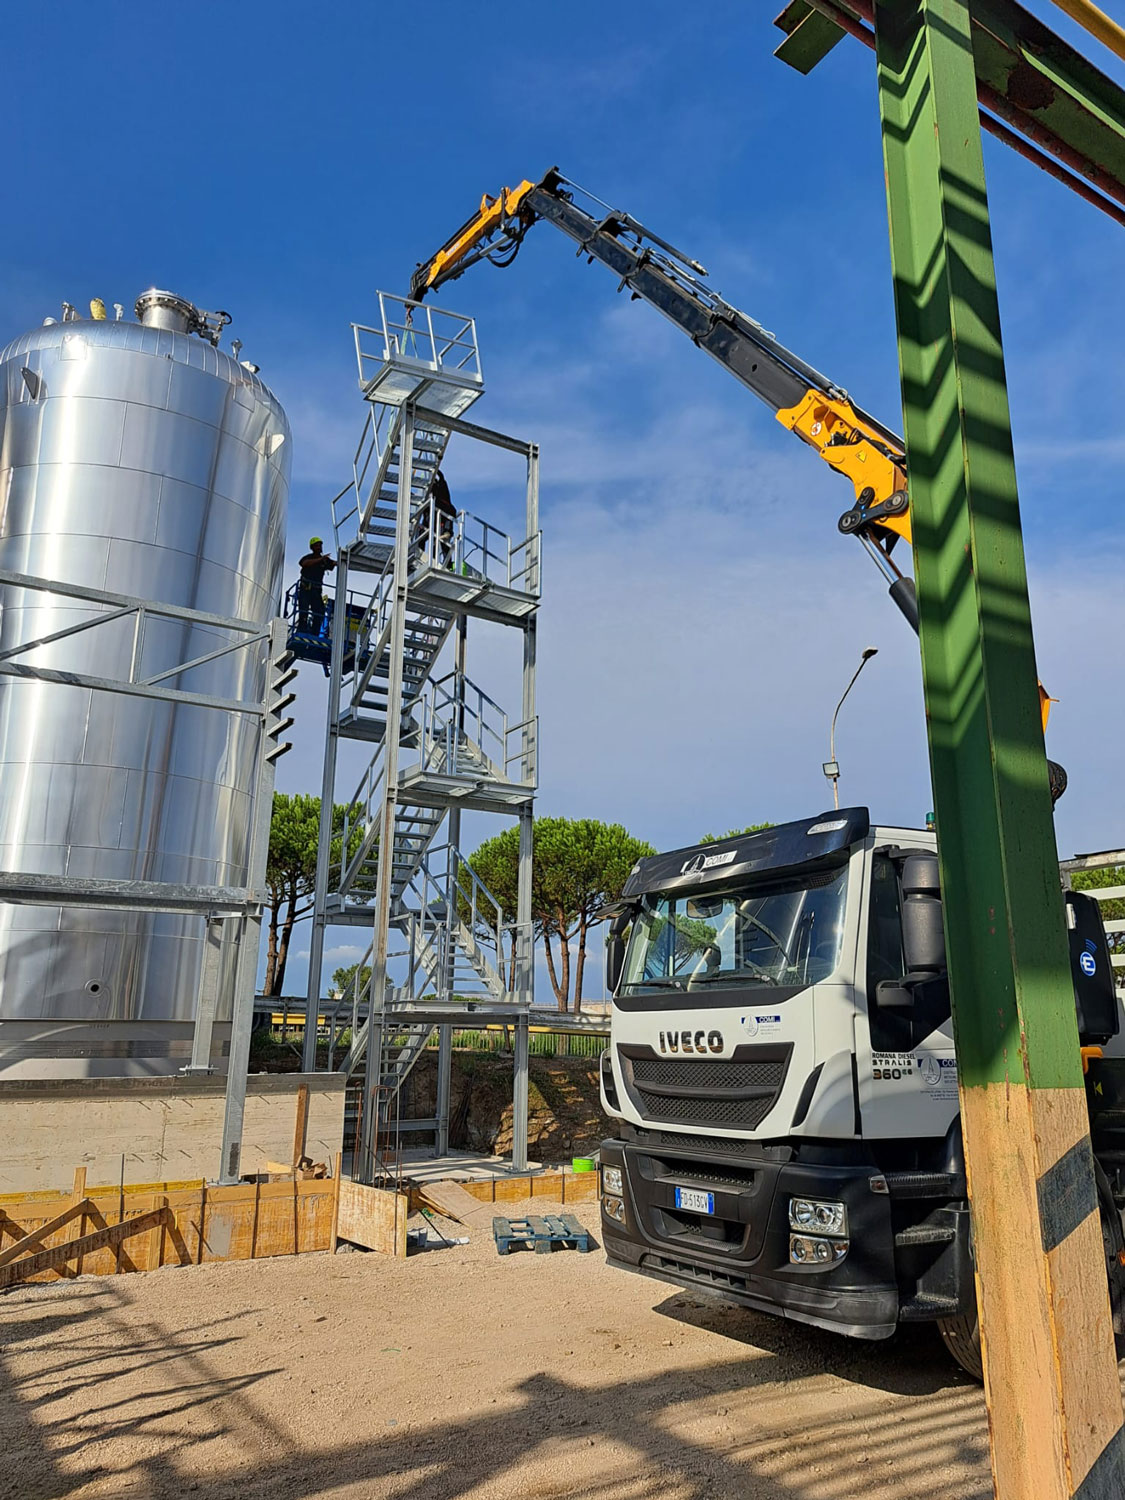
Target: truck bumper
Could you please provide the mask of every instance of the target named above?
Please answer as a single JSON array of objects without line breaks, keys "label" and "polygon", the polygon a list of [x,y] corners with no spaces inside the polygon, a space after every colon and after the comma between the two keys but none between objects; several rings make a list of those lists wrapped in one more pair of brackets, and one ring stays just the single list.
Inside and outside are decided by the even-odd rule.
[{"label": "truck bumper", "polygon": [[[868,1163],[828,1165],[770,1161],[766,1156],[747,1158],[738,1165],[687,1156],[688,1147],[656,1148],[610,1140],[601,1147],[601,1165],[623,1168],[625,1223],[610,1217],[602,1204],[601,1226],[609,1264],[680,1286],[705,1288],[743,1305],[850,1336],[876,1340],[891,1336],[899,1322],[899,1297],[894,1268],[894,1236],[889,1200],[869,1188],[879,1170]],[[793,1197],[844,1201],[848,1209],[849,1249],[843,1261],[829,1266],[790,1264],[789,1198]],[[676,1206],[676,1186],[709,1190],[714,1201],[714,1214],[687,1213]]]}]

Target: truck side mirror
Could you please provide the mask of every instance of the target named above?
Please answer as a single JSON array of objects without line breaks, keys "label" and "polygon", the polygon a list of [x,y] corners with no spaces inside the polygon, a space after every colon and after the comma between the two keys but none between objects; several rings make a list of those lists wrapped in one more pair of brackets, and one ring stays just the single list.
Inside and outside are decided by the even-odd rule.
[{"label": "truck side mirror", "polygon": [[1093,897],[1078,891],[1066,891],[1065,896],[1068,934],[1080,1041],[1083,1045],[1101,1045],[1117,1035],[1120,1029],[1120,1012],[1109,948],[1099,905]]},{"label": "truck side mirror", "polygon": [[901,879],[902,902],[901,911],[904,956],[908,975],[927,976],[941,973],[947,968],[940,893],[938,860],[936,854],[926,852],[908,855],[903,861]]},{"label": "truck side mirror", "polygon": [[632,921],[632,911],[618,913],[611,921],[605,944],[606,980],[606,993],[611,996],[615,996],[621,980],[626,952],[626,932]]}]

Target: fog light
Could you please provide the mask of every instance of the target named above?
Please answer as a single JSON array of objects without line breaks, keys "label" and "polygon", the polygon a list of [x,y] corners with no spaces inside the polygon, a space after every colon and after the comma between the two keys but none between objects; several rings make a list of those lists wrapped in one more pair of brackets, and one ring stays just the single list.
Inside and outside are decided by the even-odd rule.
[{"label": "fog light", "polygon": [[849,1250],[850,1240],[829,1239],[816,1236],[790,1235],[790,1263],[801,1265],[830,1266],[841,1262]]},{"label": "fog light", "polygon": [[608,1166],[602,1166],[602,1187],[604,1192],[623,1197],[623,1171],[620,1167]]},{"label": "fog light", "polygon": [[796,1230],[810,1230],[820,1234],[835,1235],[848,1235],[848,1225],[846,1205],[838,1200],[816,1200],[800,1198],[791,1198],[789,1204],[789,1228]]},{"label": "fog light", "polygon": [[607,1216],[622,1224],[625,1220],[625,1208],[622,1198],[616,1196],[607,1195],[603,1196],[603,1209]]}]

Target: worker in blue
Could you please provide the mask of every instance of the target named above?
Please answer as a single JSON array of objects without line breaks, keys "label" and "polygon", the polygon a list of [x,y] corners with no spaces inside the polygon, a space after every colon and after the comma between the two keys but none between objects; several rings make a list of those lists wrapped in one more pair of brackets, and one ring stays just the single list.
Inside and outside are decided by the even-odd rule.
[{"label": "worker in blue", "polygon": [[325,606],[323,594],[323,583],[325,575],[336,568],[336,561],[323,552],[323,539],[314,535],[309,542],[310,551],[300,559],[300,578],[298,588],[298,631],[319,636],[323,625]]}]

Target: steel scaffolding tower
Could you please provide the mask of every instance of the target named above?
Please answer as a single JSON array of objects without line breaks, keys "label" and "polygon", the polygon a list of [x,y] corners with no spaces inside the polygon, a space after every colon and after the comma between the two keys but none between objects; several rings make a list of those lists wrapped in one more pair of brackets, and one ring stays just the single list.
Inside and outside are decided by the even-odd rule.
[{"label": "steel scaffolding tower", "polygon": [[[349,1075],[364,1069],[363,1102],[353,1176],[368,1181],[377,1175],[380,1147],[406,1132],[431,1131],[437,1156],[448,1150],[452,1028],[499,1020],[515,1029],[513,1166],[527,1162],[528,1010],[533,998],[533,945],[530,913],[532,820],[536,778],[535,657],[540,578],[537,446],[467,422],[463,415],[484,391],[473,319],[379,293],[380,327],[353,325],[360,387],[368,406],[350,483],[332,505],[338,563],[330,632],[328,708],[303,1068],[314,1072],[326,930],[335,925],[368,928],[372,937],[347,994],[328,1007],[350,1016],[351,1042],[339,1068]],[[432,483],[452,435],[521,455],[526,463],[526,535],[518,540],[463,509],[454,518],[435,503]],[[506,913],[460,852],[461,818],[465,810],[518,816],[520,832],[517,911]],[[522,705],[516,721],[466,675],[468,625],[475,618],[522,632]],[[436,1116],[426,1121],[397,1121],[400,1090],[436,1030],[439,1034]],[[358,785],[344,798],[337,795],[342,740],[371,747]]]}]

